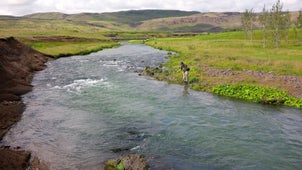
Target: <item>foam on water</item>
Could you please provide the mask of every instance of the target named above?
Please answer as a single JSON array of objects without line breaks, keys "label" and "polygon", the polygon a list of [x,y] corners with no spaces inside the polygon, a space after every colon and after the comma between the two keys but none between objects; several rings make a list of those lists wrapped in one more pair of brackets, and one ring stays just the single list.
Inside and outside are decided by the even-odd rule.
[{"label": "foam on water", "polygon": [[101,79],[97,80],[93,79],[78,79],[80,80],[75,80],[70,84],[62,86],[54,86],[53,89],[63,89],[67,91],[67,92],[74,93],[81,93],[82,91],[83,90],[91,87],[100,86],[104,86],[108,87],[109,85],[109,83],[105,81],[107,79]]}]

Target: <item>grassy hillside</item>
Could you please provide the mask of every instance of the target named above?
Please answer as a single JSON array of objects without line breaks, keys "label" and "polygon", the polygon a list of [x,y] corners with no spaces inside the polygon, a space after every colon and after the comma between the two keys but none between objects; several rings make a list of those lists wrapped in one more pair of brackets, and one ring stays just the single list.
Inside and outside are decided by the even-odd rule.
[{"label": "grassy hillside", "polygon": [[67,18],[68,16],[68,14],[61,13],[57,12],[49,12],[47,13],[36,13],[28,15],[23,16],[23,18],[32,19],[48,20],[62,20]]},{"label": "grassy hillside", "polygon": [[239,29],[241,25],[241,14],[239,13],[206,13],[202,14],[197,14],[189,16],[165,18],[148,20],[145,21],[140,25],[137,27],[141,30],[149,30],[151,29],[155,31],[162,30],[174,31],[185,32],[189,31],[190,32],[219,32],[228,29]]},{"label": "grassy hillside", "polygon": [[185,16],[189,16],[194,14],[198,14],[200,12],[190,11],[168,10],[129,10],[131,11],[126,11],[102,13],[87,13],[71,14],[67,14],[55,12],[43,13],[36,13],[29,15],[23,16],[27,18],[42,19],[54,19],[58,20],[59,19],[80,20],[100,20],[114,22],[126,23],[131,22],[135,22],[152,19],[161,18],[174,17]]},{"label": "grassy hillside", "polygon": [[84,23],[99,22],[104,24],[105,22],[114,23],[120,25],[124,25],[134,26],[139,25],[141,21],[142,21],[159,18],[177,17],[182,16],[188,16],[199,13],[200,12],[192,12],[173,10],[132,10],[130,11],[126,11],[107,13],[91,13],[69,14],[71,15],[60,13],[39,13],[23,16],[26,18],[35,19],[58,20],[64,20],[76,22],[82,21],[80,22]]},{"label": "grassy hillside", "polygon": [[101,34],[98,34],[98,33],[110,30],[108,29],[107,29],[95,26],[91,26],[76,24],[75,23],[63,20],[48,20],[24,19],[8,20],[4,20],[0,19],[0,36],[2,37],[13,36],[20,37],[24,37],[44,35],[54,35],[52,36],[60,35],[65,36],[88,37],[92,37],[96,38],[100,37],[101,39]]},{"label": "grassy hillside", "polygon": [[129,25],[134,26],[140,25],[141,22],[147,20],[161,18],[165,18],[183,16],[187,16],[199,13],[200,12],[190,12],[174,10],[133,10],[131,11],[125,11],[113,13],[107,13],[101,14],[101,20],[111,21],[115,21],[119,23],[124,23]]},{"label": "grassy hillside", "polygon": [[[61,32],[65,35],[76,34],[78,32],[90,33],[101,32],[131,32],[135,31],[144,32],[198,32],[196,33],[205,32],[219,32],[227,30],[236,30],[241,29],[241,13],[235,12],[213,13],[205,13],[171,10],[133,10],[131,11],[126,11],[107,13],[90,13],[68,14],[55,12],[45,13],[37,13],[20,17],[4,16],[0,16],[0,28],[5,29],[0,34],[0,36],[6,32],[5,30],[17,29],[17,28],[22,30],[22,32],[47,32],[52,31],[57,35]],[[298,12],[291,12],[293,22],[297,18]]]},{"label": "grassy hillside", "polygon": [[0,16],[0,37],[5,37],[12,36],[19,37],[42,36],[63,36],[86,37],[90,37],[103,39],[102,34],[108,32],[118,32],[149,31],[145,29],[141,30],[137,29],[136,27],[146,20],[171,17],[188,16],[199,13],[197,12],[191,12],[172,10],[142,10],[140,11],[126,11],[110,13],[91,13],[69,14],[55,12],[45,13],[37,13],[21,17],[5,16]]},{"label": "grassy hillside", "polygon": [[185,32],[215,32],[220,31],[226,28],[238,28],[238,21],[240,24],[240,13],[208,13],[202,14],[198,12],[179,11],[177,10],[134,10],[130,11],[125,11],[109,13],[91,13],[67,14],[55,12],[45,13],[37,13],[20,17],[0,16],[1,27],[7,29],[16,28],[31,29],[34,24],[38,29],[43,31],[44,28],[58,30],[71,30],[66,27],[74,27],[73,31],[83,31],[83,27],[90,27],[89,32],[102,31],[146,31]]}]

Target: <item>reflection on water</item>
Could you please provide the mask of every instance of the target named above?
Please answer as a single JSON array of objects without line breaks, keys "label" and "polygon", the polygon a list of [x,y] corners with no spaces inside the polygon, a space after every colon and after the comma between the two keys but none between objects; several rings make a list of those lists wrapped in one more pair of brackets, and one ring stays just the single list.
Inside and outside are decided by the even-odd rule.
[{"label": "reflection on water", "polygon": [[4,138],[3,144],[14,146],[20,146],[25,149],[31,150],[48,164],[53,169],[102,169],[104,161],[122,154],[131,153],[140,153],[145,154],[152,169],[299,169],[302,164],[302,114],[301,110],[283,107],[273,107],[231,100],[206,93],[192,91],[187,86],[173,85],[157,81],[147,77],[137,76],[133,71],[149,65],[156,65],[166,61],[166,52],[142,45],[125,44],[118,48],[106,50],[86,56],[77,56],[55,60],[48,63],[48,68],[36,75],[33,82],[34,90],[23,97],[27,106],[22,119]]},{"label": "reflection on water", "polygon": [[190,95],[189,90],[189,86],[190,85],[186,84],[184,86],[183,92],[183,96],[189,96]]}]

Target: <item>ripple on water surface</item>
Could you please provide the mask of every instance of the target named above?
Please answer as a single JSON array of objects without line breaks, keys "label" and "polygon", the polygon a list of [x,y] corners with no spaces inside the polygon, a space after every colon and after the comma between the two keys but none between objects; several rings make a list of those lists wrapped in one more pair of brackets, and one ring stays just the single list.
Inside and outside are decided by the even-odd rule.
[{"label": "ripple on water surface", "polygon": [[302,165],[302,114],[301,110],[283,107],[273,107],[226,99],[201,92],[196,92],[179,85],[174,85],[135,75],[132,70],[141,69],[148,65],[157,65],[166,61],[167,52],[158,50],[142,45],[123,44],[121,47],[102,51],[86,56],[76,56],[68,58],[62,58],[48,63],[48,68],[38,73],[33,80],[34,90],[23,97],[27,107],[20,122],[6,135],[2,143],[13,146],[20,146],[25,149],[31,150],[54,169],[101,169],[105,160],[127,153],[141,153],[146,155],[150,165],[154,169],[299,169]]}]

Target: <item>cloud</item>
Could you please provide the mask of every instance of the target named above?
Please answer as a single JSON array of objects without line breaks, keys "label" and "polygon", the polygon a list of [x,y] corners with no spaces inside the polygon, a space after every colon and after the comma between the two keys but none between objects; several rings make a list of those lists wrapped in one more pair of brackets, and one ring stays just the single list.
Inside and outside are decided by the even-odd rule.
[{"label": "cloud", "polygon": [[23,15],[25,13],[29,13],[27,12],[31,10],[30,9],[34,7],[33,4],[37,1],[35,0],[8,0],[6,1],[0,1],[0,15]]},{"label": "cloud", "polygon": [[[256,11],[261,11],[264,5],[269,9],[277,0],[227,0],[224,1],[220,0],[151,0],[81,0],[46,0],[7,0],[5,1],[0,1],[0,15],[23,15],[38,12],[57,12],[70,13],[93,12],[99,13],[126,10],[154,9],[171,9],[191,11],[210,12],[222,12],[229,11],[242,12],[246,9],[250,9],[252,8]],[[301,10],[302,6],[302,0],[282,0],[284,10]]]},{"label": "cloud", "polygon": [[27,5],[35,2],[35,0],[9,0],[4,2],[2,2],[7,4],[10,5]]}]

